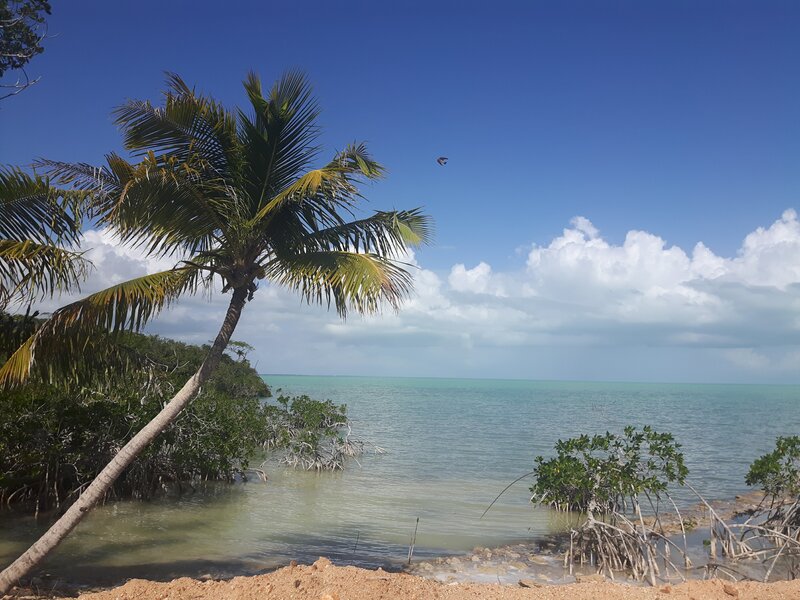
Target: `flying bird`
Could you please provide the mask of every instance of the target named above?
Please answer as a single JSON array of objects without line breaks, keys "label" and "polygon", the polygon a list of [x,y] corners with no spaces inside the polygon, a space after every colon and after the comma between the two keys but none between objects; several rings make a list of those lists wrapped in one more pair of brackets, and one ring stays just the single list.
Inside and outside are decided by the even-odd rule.
[{"label": "flying bird", "polygon": [[447,164],[448,158],[449,157],[441,156],[436,159],[436,160],[439,165],[443,166]]}]

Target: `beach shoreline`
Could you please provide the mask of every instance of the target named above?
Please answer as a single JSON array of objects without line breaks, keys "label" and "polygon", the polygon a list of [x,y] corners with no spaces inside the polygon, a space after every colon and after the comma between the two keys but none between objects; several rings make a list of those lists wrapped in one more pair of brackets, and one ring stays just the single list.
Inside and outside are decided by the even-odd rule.
[{"label": "beach shoreline", "polygon": [[[409,574],[363,569],[351,566],[337,567],[324,557],[309,565],[290,565],[268,574],[217,581],[182,578],[163,583],[134,578],[121,586],[111,589],[84,593],[78,598],[85,600],[252,600],[265,598],[307,600],[371,600],[375,599],[418,600],[433,598],[444,600],[514,600],[523,599],[554,600],[643,600],[671,598],[690,600],[729,600],[733,599],[786,600],[800,597],[800,580],[775,582],[767,584],[748,581],[733,583],[719,579],[695,580],[676,585],[665,584],[654,587],[634,586],[588,577],[579,582],[565,585],[545,585],[526,579],[507,585],[484,583],[446,583]],[[30,590],[19,590],[11,596],[16,600],[58,597],[32,594]]]},{"label": "beach shoreline", "polygon": [[[513,589],[522,581],[539,590],[555,587],[560,589],[591,582],[622,586],[626,593],[633,587],[648,587],[645,583],[627,579],[624,573],[618,573],[616,583],[596,574],[590,566],[576,566],[572,574],[564,566],[560,548],[555,536],[535,542],[494,547],[477,547],[469,552],[413,561],[410,565],[376,570],[350,565],[334,566],[325,558],[308,567],[297,567],[296,561],[268,572],[233,576],[223,576],[213,571],[198,577],[174,577],[166,581],[138,577],[114,584],[86,581],[57,583],[49,578],[34,577],[29,586],[18,590],[15,598],[49,598],[76,597],[98,599],[113,597],[101,595],[132,585],[141,593],[158,595],[157,590],[169,588],[169,598],[201,598],[205,587],[194,590],[197,585],[207,586],[210,581],[222,586],[226,582],[235,587],[259,588],[277,573],[298,568],[297,575],[310,576],[322,567],[335,569],[330,573],[346,572],[355,577],[385,577],[406,576],[403,582],[419,579],[447,586],[493,585]],[[727,520],[748,513],[762,501],[764,495],[756,490],[725,500],[715,500],[708,503],[720,517]],[[709,510],[703,503],[683,509],[681,515],[696,533],[709,525]],[[680,534],[681,529],[675,513],[662,514],[662,525],[669,534]],[[702,581],[703,569],[694,569],[694,574],[682,573],[692,582]],[[671,578],[663,578],[660,587],[680,585],[680,575]],[[168,586],[192,591],[183,596]],[[613,586],[607,592],[610,598],[616,598]]]}]

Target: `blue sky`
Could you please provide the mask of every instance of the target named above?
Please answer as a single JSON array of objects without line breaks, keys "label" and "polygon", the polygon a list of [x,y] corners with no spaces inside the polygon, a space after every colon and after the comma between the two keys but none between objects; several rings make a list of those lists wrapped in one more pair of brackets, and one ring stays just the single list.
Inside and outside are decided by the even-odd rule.
[{"label": "blue sky", "polygon": [[[436,246],[417,251],[420,297],[400,316],[350,321],[342,328],[336,319],[270,294],[248,328],[264,371],[281,372],[715,381],[800,381],[800,242],[795,235],[800,189],[800,4],[793,2],[397,2],[391,8],[368,2],[267,4],[263,2],[55,2],[45,53],[30,64],[30,73],[43,76],[35,87],[0,104],[0,163],[25,164],[37,157],[96,163],[121,144],[108,113],[126,98],[158,98],[165,70],[174,71],[231,106],[243,103],[240,81],[250,68],[270,82],[288,67],[307,71],[322,106],[323,142],[329,153],[353,140],[366,140],[375,156],[389,168],[389,177],[367,190],[371,209],[424,205],[437,221]],[[153,328],[188,339],[209,339],[213,334],[178,310]],[[109,246],[105,250],[145,268],[144,261]],[[747,246],[744,238],[762,227],[766,233]],[[187,314],[216,310],[215,305],[187,308]],[[435,164],[438,155],[451,157],[445,168]],[[97,256],[108,243],[97,237]],[[700,241],[708,255],[694,252]]]}]

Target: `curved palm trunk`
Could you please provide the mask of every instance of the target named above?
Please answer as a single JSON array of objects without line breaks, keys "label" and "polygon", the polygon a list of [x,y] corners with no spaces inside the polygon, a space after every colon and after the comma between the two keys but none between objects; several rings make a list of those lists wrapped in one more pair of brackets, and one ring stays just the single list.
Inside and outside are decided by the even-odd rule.
[{"label": "curved palm trunk", "polygon": [[120,475],[150,443],[170,425],[193,398],[217,366],[238,322],[247,297],[247,289],[235,289],[221,328],[208,355],[198,370],[163,408],[161,412],[144,427],[124,446],[70,507],[50,528],[47,532],[13,563],[0,573],[0,597],[37,565],[72,531],[97,502],[102,499]]}]

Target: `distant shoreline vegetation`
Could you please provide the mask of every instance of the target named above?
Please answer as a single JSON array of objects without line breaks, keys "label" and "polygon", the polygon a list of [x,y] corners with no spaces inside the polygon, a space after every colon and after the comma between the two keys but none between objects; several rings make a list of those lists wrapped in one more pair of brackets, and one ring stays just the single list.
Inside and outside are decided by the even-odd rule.
[{"label": "distant shoreline vegetation", "polygon": [[[163,405],[200,364],[209,349],[149,335],[122,333],[114,347],[115,376],[103,377],[111,366],[99,367],[96,383],[54,385],[40,381],[0,392],[0,503],[36,513],[67,508],[125,442],[157,413]],[[183,491],[202,481],[234,481],[254,472],[265,479],[263,469],[251,469],[250,462],[268,451],[292,466],[322,469],[341,468],[346,457],[361,452],[362,443],[339,435],[348,425],[345,406],[301,396],[293,398],[282,396],[268,403],[272,391],[252,367],[239,347],[234,344],[214,375],[183,414],[117,480],[105,499],[148,499],[168,489]],[[11,342],[38,323],[35,319],[2,315],[3,337]]]}]

